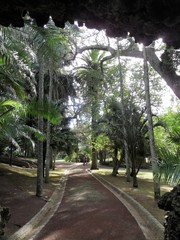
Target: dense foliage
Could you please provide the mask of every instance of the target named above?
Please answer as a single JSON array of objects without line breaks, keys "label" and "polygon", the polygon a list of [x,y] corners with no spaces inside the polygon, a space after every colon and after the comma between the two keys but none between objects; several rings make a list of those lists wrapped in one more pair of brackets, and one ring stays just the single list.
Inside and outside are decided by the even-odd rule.
[{"label": "dense foliage", "polygon": [[[41,161],[45,161],[52,166],[52,161],[58,156],[62,156],[69,160],[78,161],[78,157],[83,154],[87,154],[92,160],[92,168],[98,168],[98,160],[102,163],[112,162],[116,166],[114,175],[116,175],[119,167],[127,165],[124,143],[127,145],[131,171],[131,176],[136,177],[141,166],[147,166],[144,159],[150,156],[145,94],[143,79],[143,63],[141,59],[132,60],[132,58],[124,57],[123,52],[137,50],[138,46],[132,38],[118,39],[118,45],[115,39],[108,39],[104,32],[88,31],[85,27],[79,28],[78,26],[67,23],[64,29],[57,28],[52,19],[42,28],[37,27],[36,23],[27,14],[24,27],[20,29],[1,27],[0,42],[0,79],[0,138],[4,140],[0,147],[0,153],[12,157],[16,155],[27,157],[36,157],[41,156]],[[170,110],[165,113],[159,112],[162,108],[162,97],[165,91],[161,79],[152,66],[149,65],[149,76],[153,118],[153,124],[160,169],[161,178],[176,184],[179,180],[176,174],[179,170],[179,144],[180,120],[179,112],[175,110]],[[39,156],[37,150],[37,142],[41,142],[43,151]],[[162,43],[159,48],[155,45],[155,50],[163,52],[165,48]],[[178,60],[174,66],[178,69]]]}]

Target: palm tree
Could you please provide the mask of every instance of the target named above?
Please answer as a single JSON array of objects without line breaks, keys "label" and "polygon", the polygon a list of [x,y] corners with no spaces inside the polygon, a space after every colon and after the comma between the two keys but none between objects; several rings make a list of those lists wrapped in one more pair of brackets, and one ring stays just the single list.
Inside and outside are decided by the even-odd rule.
[{"label": "palm tree", "polygon": [[123,137],[124,150],[126,165],[126,170],[127,182],[130,182],[130,169],[129,158],[129,154],[127,140],[127,130],[125,126],[126,122],[126,118],[124,106],[124,84],[123,77],[121,69],[120,53],[119,50],[119,40],[117,39],[118,58],[118,67],[119,73],[120,89],[121,106],[122,116],[122,121]]},{"label": "palm tree", "polygon": [[43,137],[39,131],[35,128],[31,126],[28,124],[26,115],[30,114],[30,108],[25,104],[21,104],[20,102],[12,100],[8,100],[0,102],[0,139],[7,143],[10,147],[11,148],[10,165],[12,164],[12,158],[13,154],[12,149],[13,147],[20,155],[23,151],[24,144],[22,144],[22,141],[25,142],[30,145],[33,150],[35,147],[35,139],[31,136],[34,135],[36,139],[37,138],[41,138]]},{"label": "palm tree", "polygon": [[[131,175],[133,178],[133,187],[138,187],[137,178],[138,168],[140,168],[136,164],[137,158],[144,155],[146,142],[145,138],[147,131],[147,127],[146,125],[147,121],[144,116],[145,109],[142,109],[133,102],[132,101],[130,96],[126,96],[124,99],[124,112],[126,119],[124,127],[126,128],[126,140],[129,158],[131,161],[132,172]],[[113,143],[114,147],[115,157],[115,161],[112,175],[115,176],[117,175],[117,172],[120,165],[125,158],[124,140],[123,121],[123,116],[121,102],[116,101],[113,99],[109,106],[108,112],[105,116],[107,123],[106,130],[107,128],[107,135]],[[119,161],[117,158],[117,151],[121,149],[121,157]]]},{"label": "palm tree", "polygon": [[[0,34],[1,46],[0,52],[2,57],[0,63],[0,75],[3,80],[1,83],[1,90],[4,95],[2,100],[9,98],[23,99],[28,95],[29,103],[33,96],[35,98],[38,96],[38,104],[35,105],[39,108],[39,113],[32,108],[33,104],[31,106],[31,110],[38,117],[39,127],[39,132],[43,133],[44,129],[43,124],[43,120],[44,116],[42,111],[44,103],[44,77],[47,72],[49,72],[50,79],[48,99],[49,106],[52,98],[52,82],[55,70],[63,65],[67,61],[66,56],[69,45],[68,38],[62,29],[56,28],[51,19],[47,25],[43,28],[38,28],[31,18],[27,16],[25,18],[25,26],[21,29],[17,30],[13,29],[6,29],[6,34]],[[37,181],[37,196],[42,196],[43,172],[43,145],[42,141],[39,141],[39,149]],[[49,164],[48,161],[50,140],[50,124],[48,120],[47,127],[47,171],[46,175],[48,175],[48,168]],[[38,85],[38,94],[34,91],[33,93],[27,94],[30,89],[35,90],[36,81],[35,83],[31,69],[36,73],[36,78]],[[49,112],[52,112],[52,108],[48,107]],[[29,79],[28,85],[24,83]]]},{"label": "palm tree", "polygon": [[25,42],[21,39],[24,39],[22,35],[20,30],[15,29],[11,27],[5,28],[0,26],[0,51],[1,55],[0,60],[0,73],[1,81],[0,85],[1,91],[0,90],[1,111],[0,109],[1,115],[0,114],[1,124],[1,138],[6,139],[13,145],[20,150],[19,142],[18,144],[17,138],[24,135],[32,144],[32,140],[29,136],[29,128],[22,119],[22,113],[25,113],[27,108],[26,107],[27,96],[34,94],[34,76],[31,65],[29,64],[32,59],[28,47],[27,49]]},{"label": "palm tree", "polygon": [[[173,185],[178,184],[180,183],[180,173],[179,175],[180,169],[180,159],[179,155],[180,151],[179,144],[180,146],[180,132],[175,129],[173,132],[171,128],[171,132],[167,139],[167,142],[174,146],[168,149],[165,147],[162,148],[158,151],[159,161],[160,178],[164,180],[169,184]],[[179,112],[177,112],[174,117],[178,116],[179,114]],[[177,120],[178,121],[179,117]]]},{"label": "palm tree", "polygon": [[96,169],[98,168],[97,163],[97,155],[96,142],[98,126],[97,121],[99,117],[100,105],[100,100],[102,99],[101,92],[103,77],[101,62],[103,61],[104,55],[106,53],[95,50],[91,50],[82,56],[82,59],[85,64],[80,66],[78,70],[78,76],[80,83],[82,91],[82,96],[86,106],[88,106],[90,111],[91,127],[91,136],[92,156],[92,160],[91,169]]},{"label": "palm tree", "polygon": [[1,97],[3,96],[7,99],[17,99],[24,100],[26,95],[29,91],[29,95],[34,93],[35,86],[33,70],[31,63],[32,61],[32,52],[27,46],[26,42],[24,41],[25,37],[23,35],[20,30],[17,30],[11,27],[6,28],[0,27],[0,61],[1,93]]},{"label": "palm tree", "polygon": [[178,154],[179,153],[173,152],[165,148],[163,148],[158,152],[159,160],[160,158],[159,163],[160,178],[164,180],[166,182],[171,185],[175,185],[180,183],[180,158]]},{"label": "palm tree", "polygon": [[[68,96],[69,96],[72,89],[72,84],[67,87],[68,82],[71,78],[71,82],[73,80],[70,75],[64,76],[63,78],[63,74],[61,74],[62,67],[67,64],[69,63],[69,61],[66,57],[70,51],[71,47],[69,44],[69,37],[70,39],[69,33],[66,33],[61,30],[55,26],[55,25],[51,18],[50,17],[49,21],[46,26],[46,30],[48,30],[49,39],[50,39],[49,43],[50,53],[48,60],[48,69],[49,81],[48,88],[49,86],[48,97],[48,102],[51,103],[52,101],[57,102],[60,98],[63,102],[68,100]],[[45,182],[49,182],[49,171],[50,163],[51,149],[50,145],[51,141],[51,125],[49,121],[47,123],[46,152],[46,175]],[[56,98],[54,98],[54,97],[56,93]],[[59,94],[57,91],[60,90]]]},{"label": "palm tree", "polygon": [[[38,97],[39,101],[43,104],[44,98],[44,77],[47,70],[49,70],[49,88],[48,99],[49,105],[52,101],[52,95],[53,79],[54,65],[57,68],[62,65],[59,59],[64,60],[61,59],[65,53],[65,46],[62,51],[62,42],[65,43],[65,37],[63,38],[61,30],[55,27],[55,26],[51,19],[50,19],[47,25],[43,28],[39,28],[33,24],[28,25],[30,28],[31,36],[33,41],[32,42],[36,51],[39,68],[38,91]],[[43,141],[39,141],[38,146],[39,146],[38,155],[38,160],[37,183],[37,189],[36,195],[41,196],[43,191],[43,187],[44,163],[43,165],[44,159]],[[50,140],[51,136],[50,132],[51,126],[49,120],[47,123],[46,153],[46,182],[50,181],[49,180],[49,175],[50,153]],[[38,128],[43,134],[44,126],[43,117],[39,115],[38,122]]]},{"label": "palm tree", "polygon": [[[55,95],[62,98],[62,95],[56,94],[59,89],[59,86],[65,84],[61,82],[57,83],[57,81],[64,78],[59,78],[57,72],[60,72],[63,66],[68,63],[68,52],[71,51],[71,48],[69,40],[69,36],[63,29],[57,28],[50,17],[48,24],[43,28],[39,28],[27,15],[25,29],[29,34],[32,46],[37,57],[37,63],[38,67],[37,69],[39,74],[38,83],[39,90],[38,91],[38,98],[42,104],[45,98],[45,93],[48,95],[47,100],[50,106],[52,101],[57,101],[60,99],[53,99]],[[46,166],[46,177],[45,181],[48,182],[49,180],[50,150],[51,136],[51,131],[52,127],[49,121],[47,121],[47,126],[44,125],[42,117],[39,117],[39,130],[43,132],[46,126],[47,131],[46,140],[46,154],[45,158]],[[42,142],[39,142],[39,158],[38,156],[39,167],[37,179],[37,194],[38,196],[42,195],[42,187],[40,187],[43,182],[43,157],[44,147]],[[48,85],[44,79],[49,80]],[[48,111],[51,112],[51,108],[48,108]],[[49,92],[45,92],[46,89]],[[67,98],[67,93],[65,93],[65,94]],[[58,118],[56,122],[59,120]]]}]

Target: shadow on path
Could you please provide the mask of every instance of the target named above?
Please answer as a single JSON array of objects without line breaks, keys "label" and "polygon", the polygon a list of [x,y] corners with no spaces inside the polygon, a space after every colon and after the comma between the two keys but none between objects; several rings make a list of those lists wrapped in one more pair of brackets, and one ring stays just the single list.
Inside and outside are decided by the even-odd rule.
[{"label": "shadow on path", "polygon": [[79,167],[70,171],[66,186],[64,197],[57,211],[50,221],[34,239],[35,240],[144,240],[146,239],[134,218],[124,205],[108,190],[88,173],[85,166],[77,166]]}]

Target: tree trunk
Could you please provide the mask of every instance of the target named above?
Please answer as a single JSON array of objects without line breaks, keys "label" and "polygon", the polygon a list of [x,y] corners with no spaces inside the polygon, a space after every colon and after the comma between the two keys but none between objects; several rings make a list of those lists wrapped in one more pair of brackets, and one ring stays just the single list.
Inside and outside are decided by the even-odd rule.
[{"label": "tree trunk", "polygon": [[107,152],[105,148],[103,151],[103,162],[106,162],[106,158]]},{"label": "tree trunk", "polygon": [[156,154],[155,147],[154,135],[153,126],[153,122],[151,108],[150,93],[149,86],[149,82],[148,67],[146,53],[146,49],[147,48],[143,47],[144,66],[144,79],[145,87],[146,105],[147,109],[148,127],[150,143],[151,159],[153,175],[154,187],[154,199],[157,200],[160,198],[160,186],[159,173],[158,162],[157,164],[158,159]]},{"label": "tree trunk", "polygon": [[97,136],[96,132],[97,124],[96,122],[98,113],[98,107],[97,98],[97,94],[95,94],[99,91],[96,91],[96,88],[94,88],[94,92],[92,96],[90,97],[92,98],[91,101],[91,131],[92,132],[91,135],[92,152],[92,162],[91,167],[92,171],[94,169],[98,169],[97,157],[96,140]]},{"label": "tree trunk", "polygon": [[[49,175],[50,161],[51,153],[50,148],[51,132],[51,125],[49,121],[47,121],[47,126],[46,143],[46,159],[45,164],[46,162],[46,169],[45,182],[48,183],[49,183]],[[49,71],[49,79],[50,77],[49,84],[49,94],[48,103],[50,104],[52,100],[52,96],[53,84],[53,74],[51,68]]]},{"label": "tree trunk", "polygon": [[100,150],[98,154],[99,156],[99,161],[101,165],[103,162],[103,150]]},{"label": "tree trunk", "polygon": [[12,166],[13,158],[13,145],[11,140],[10,149],[10,154],[9,165]]},{"label": "tree trunk", "polygon": [[50,148],[50,169],[53,169],[53,151],[51,145]]},{"label": "tree trunk", "polygon": [[122,116],[123,128],[123,133],[124,137],[123,141],[125,152],[126,171],[127,182],[130,182],[130,168],[129,157],[129,153],[127,141],[127,131],[125,125],[126,118],[124,108],[124,85],[122,73],[121,69],[121,65],[119,49],[119,41],[117,37],[117,45],[118,53],[117,51],[118,57],[119,74],[120,82],[120,89],[121,105]]},{"label": "tree trunk", "polygon": [[95,170],[98,169],[97,160],[97,153],[96,149],[93,145],[92,143],[92,159],[91,170]]},{"label": "tree trunk", "polygon": [[[36,196],[41,197],[43,193],[43,174],[44,170],[43,165],[43,143],[42,141],[38,141],[38,154],[37,171],[37,181],[36,192]],[[44,96],[44,71],[43,60],[41,59],[39,59],[39,80],[38,95],[38,99],[40,103],[40,105],[43,104]],[[40,116],[38,118],[38,127],[39,131],[43,133],[43,125],[44,123],[43,118],[44,117]]]},{"label": "tree trunk", "polygon": [[112,176],[117,176],[118,164],[118,148],[116,147],[115,146],[114,151],[113,165],[113,169]]},{"label": "tree trunk", "polygon": [[56,154],[52,154],[53,165],[52,169],[55,170],[56,160]]},{"label": "tree trunk", "polygon": [[133,187],[136,188],[138,187],[137,175],[136,168],[136,155],[135,157],[136,154],[135,153],[136,149],[135,151],[135,146],[132,146],[131,150],[132,149],[131,155],[132,167],[132,171],[133,183]]},{"label": "tree trunk", "polygon": [[95,145],[96,139],[93,124],[92,125],[92,135],[91,139],[92,143],[92,157],[91,170],[96,169],[98,169],[97,158],[97,151]]},{"label": "tree trunk", "polygon": [[99,151],[99,155],[100,163],[105,163],[106,161],[106,149],[103,149]]}]

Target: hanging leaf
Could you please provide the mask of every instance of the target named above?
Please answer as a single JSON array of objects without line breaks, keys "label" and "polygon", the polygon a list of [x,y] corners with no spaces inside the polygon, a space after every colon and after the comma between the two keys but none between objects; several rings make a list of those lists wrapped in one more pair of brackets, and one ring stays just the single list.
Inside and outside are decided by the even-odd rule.
[{"label": "hanging leaf", "polygon": [[29,113],[35,116],[41,116],[48,120],[49,121],[53,124],[59,124],[62,119],[62,117],[57,108],[53,103],[49,103],[46,101],[32,101],[28,106]]}]

